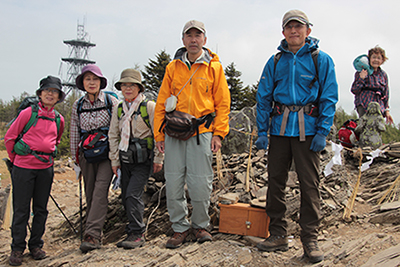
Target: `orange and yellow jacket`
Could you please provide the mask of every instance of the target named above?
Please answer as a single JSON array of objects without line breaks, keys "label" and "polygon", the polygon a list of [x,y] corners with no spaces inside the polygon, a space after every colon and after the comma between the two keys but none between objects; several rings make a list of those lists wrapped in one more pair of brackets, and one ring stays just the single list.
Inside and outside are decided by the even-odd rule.
[{"label": "orange and yellow jacket", "polygon": [[[176,53],[174,59],[167,66],[164,78],[158,94],[155,111],[154,124],[154,130],[155,142],[164,141],[164,132],[159,130],[164,120],[165,112],[165,108],[164,103],[169,96],[178,94],[177,100],[176,110],[188,113],[198,118],[211,113],[215,113],[215,117],[213,122],[209,129],[205,128],[204,124],[200,125],[198,133],[213,132],[213,135],[221,136],[223,138],[229,133],[230,93],[222,65],[219,61],[219,57],[208,49],[203,48],[204,54],[194,62],[190,67],[190,63],[185,61],[186,48],[180,48]],[[186,83],[186,85],[180,93],[179,92]]]}]

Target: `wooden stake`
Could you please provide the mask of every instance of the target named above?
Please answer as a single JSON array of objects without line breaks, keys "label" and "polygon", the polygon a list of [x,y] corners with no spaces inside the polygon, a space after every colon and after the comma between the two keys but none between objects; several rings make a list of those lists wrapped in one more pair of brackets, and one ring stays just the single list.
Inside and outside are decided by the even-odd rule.
[{"label": "wooden stake", "polygon": [[246,192],[249,192],[250,190],[250,177],[251,162],[251,157],[252,149],[253,137],[255,134],[255,130],[253,127],[253,129],[250,140],[250,145],[249,152],[248,163],[246,175]]},{"label": "wooden stake", "polygon": [[358,154],[360,158],[359,163],[359,173],[358,177],[357,182],[351,196],[350,197],[347,204],[345,209],[344,210],[343,219],[347,219],[350,218],[351,212],[353,208],[355,200],[359,186],[360,182],[361,174],[361,168],[363,155],[362,154],[362,150],[360,147],[357,151]]}]

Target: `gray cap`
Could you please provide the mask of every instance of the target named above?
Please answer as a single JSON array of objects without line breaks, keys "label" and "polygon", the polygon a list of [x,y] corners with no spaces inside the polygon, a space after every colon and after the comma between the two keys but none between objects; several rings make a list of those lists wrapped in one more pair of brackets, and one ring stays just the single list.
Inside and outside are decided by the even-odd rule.
[{"label": "gray cap", "polygon": [[309,25],[314,26],[310,22],[307,16],[303,11],[297,10],[291,10],[287,12],[286,12],[282,20],[282,28],[284,28],[290,21],[294,20],[306,25]]},{"label": "gray cap", "polygon": [[187,22],[184,27],[183,30],[182,34],[186,33],[186,32],[192,28],[195,28],[199,30],[203,33],[207,32],[206,31],[205,28],[204,23],[195,20],[191,20]]}]

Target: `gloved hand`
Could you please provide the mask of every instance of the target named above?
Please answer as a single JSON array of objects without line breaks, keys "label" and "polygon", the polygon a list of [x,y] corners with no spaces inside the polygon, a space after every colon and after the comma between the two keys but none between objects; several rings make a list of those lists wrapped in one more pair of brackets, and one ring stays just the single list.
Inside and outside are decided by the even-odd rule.
[{"label": "gloved hand", "polygon": [[255,143],[255,144],[258,150],[259,149],[267,149],[268,145],[268,141],[269,141],[267,136],[259,136],[256,142]]},{"label": "gloved hand", "polygon": [[326,145],[326,138],[323,134],[319,133],[317,133],[314,137],[311,144],[310,149],[311,150],[315,152],[318,152],[323,150]]}]

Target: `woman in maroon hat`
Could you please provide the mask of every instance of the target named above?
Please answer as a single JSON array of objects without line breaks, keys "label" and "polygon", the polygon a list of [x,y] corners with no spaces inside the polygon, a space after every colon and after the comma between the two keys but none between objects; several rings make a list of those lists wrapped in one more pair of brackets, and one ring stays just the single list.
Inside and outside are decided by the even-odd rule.
[{"label": "woman in maroon hat", "polygon": [[95,65],[91,64],[83,67],[81,74],[76,79],[76,86],[81,90],[87,93],[75,102],[72,108],[70,131],[70,146],[72,159],[81,168],[81,172],[85,183],[85,191],[87,207],[86,216],[86,225],[84,233],[84,238],[80,248],[83,253],[91,250],[100,248],[101,242],[102,230],[106,216],[108,201],[108,191],[112,177],[112,172],[111,163],[108,157],[109,148],[108,145],[108,132],[113,108],[118,105],[118,100],[114,97],[101,91],[107,86],[107,80],[103,75],[99,67]]},{"label": "woman in maroon hat", "polygon": [[28,246],[31,256],[36,260],[40,260],[46,257],[46,253],[42,249],[44,243],[42,239],[48,214],[47,205],[52,185],[54,173],[53,166],[56,147],[60,142],[64,127],[64,118],[54,110],[54,106],[65,99],[65,94],[62,90],[61,81],[58,77],[49,76],[40,80],[40,88],[35,92],[40,101],[22,110],[12,123],[5,136],[5,144],[12,166],[11,174],[12,182],[13,210],[14,210],[11,230],[12,240],[11,247],[12,251],[8,263],[13,266],[21,265],[26,244],[27,227],[30,214],[30,207],[32,202],[33,219]]}]

